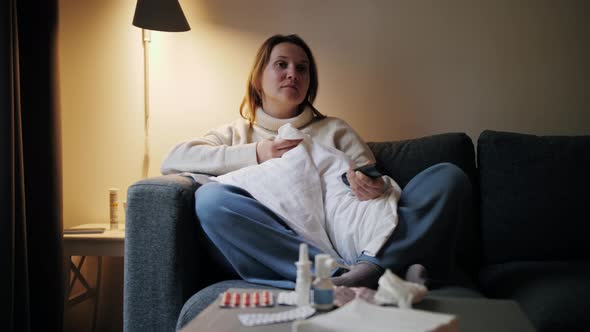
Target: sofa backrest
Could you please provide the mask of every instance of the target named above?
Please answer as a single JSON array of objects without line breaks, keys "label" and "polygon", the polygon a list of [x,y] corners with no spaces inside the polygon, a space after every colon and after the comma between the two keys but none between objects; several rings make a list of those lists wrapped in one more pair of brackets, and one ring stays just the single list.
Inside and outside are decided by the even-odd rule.
[{"label": "sofa backrest", "polygon": [[405,140],[385,142],[372,142],[368,143],[376,158],[379,169],[387,175],[394,179],[402,188],[416,175],[423,170],[438,163],[446,162],[450,162],[459,167],[474,181],[476,176],[475,157],[474,145],[468,135],[461,133],[447,133],[418,138]]},{"label": "sofa backrest", "polygon": [[[465,207],[472,212],[477,210],[477,176],[475,162],[475,151],[473,143],[469,136],[463,133],[446,133],[413,139],[387,142],[368,143],[376,158],[378,167],[382,173],[391,177],[403,188],[412,178],[423,170],[438,163],[447,162],[453,163],[464,171],[472,181],[474,192],[474,207]],[[472,217],[463,225],[459,226],[456,255],[457,263],[469,272],[473,272],[480,266],[481,254],[480,240],[477,217],[478,213],[472,213]]]},{"label": "sofa backrest", "polygon": [[567,137],[563,136],[537,136],[504,132],[484,131],[478,139],[478,165],[480,181],[480,189],[482,240],[485,264],[498,264],[511,261],[570,260],[590,258],[590,153],[590,136]]}]

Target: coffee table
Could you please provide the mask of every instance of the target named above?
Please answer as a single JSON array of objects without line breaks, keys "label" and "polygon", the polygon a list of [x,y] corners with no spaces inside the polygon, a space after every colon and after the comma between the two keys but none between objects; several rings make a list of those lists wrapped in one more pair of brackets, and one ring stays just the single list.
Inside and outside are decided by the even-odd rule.
[{"label": "coffee table", "polygon": [[[467,332],[503,331],[508,332],[529,332],[536,331],[516,301],[511,300],[441,297],[427,295],[422,302],[413,306],[417,309],[456,315],[459,321],[460,331]],[[225,309],[219,308],[218,301],[214,301],[196,317],[183,328],[181,332],[213,331],[220,332],[253,331],[291,331],[291,323],[287,323],[250,327],[243,326],[239,321],[237,315],[243,313],[266,313],[286,311],[295,308],[290,306],[276,306],[269,308],[245,308]],[[227,291],[252,292],[256,289],[240,289],[232,288]],[[280,290],[273,291],[275,296]]]}]

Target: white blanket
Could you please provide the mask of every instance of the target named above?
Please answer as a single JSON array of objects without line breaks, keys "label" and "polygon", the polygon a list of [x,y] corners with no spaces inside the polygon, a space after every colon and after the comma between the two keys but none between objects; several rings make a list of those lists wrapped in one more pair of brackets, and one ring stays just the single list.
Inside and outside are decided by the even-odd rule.
[{"label": "white blanket", "polygon": [[282,157],[269,160],[261,164],[243,168],[212,179],[221,183],[238,186],[248,191],[253,197],[279,215],[294,231],[324,252],[335,258],[342,258],[346,264],[353,264],[362,252],[372,257],[376,254],[390,236],[398,222],[397,205],[401,192],[399,185],[391,177],[384,176],[387,189],[383,195],[376,199],[361,202],[352,193],[349,187],[342,182],[341,175],[351,167],[356,167],[343,152],[320,144],[287,123],[281,127],[277,138],[290,139],[304,139],[299,145],[286,153]]}]

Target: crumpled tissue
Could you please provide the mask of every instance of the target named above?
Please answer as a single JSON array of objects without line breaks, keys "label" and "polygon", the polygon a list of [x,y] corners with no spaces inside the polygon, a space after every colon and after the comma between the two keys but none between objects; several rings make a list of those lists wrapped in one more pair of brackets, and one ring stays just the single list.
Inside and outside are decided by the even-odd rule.
[{"label": "crumpled tissue", "polygon": [[424,285],[403,280],[389,270],[388,268],[378,281],[379,286],[374,298],[375,303],[381,305],[396,305],[401,309],[406,309],[411,308],[413,303],[419,303],[424,297],[428,290]]},{"label": "crumpled tissue", "polygon": [[334,305],[340,307],[355,299],[361,299],[371,304],[384,305],[396,305],[400,308],[411,308],[412,304],[420,302],[429,290],[423,285],[403,280],[395,275],[390,270],[386,270],[379,280],[379,286],[378,291],[364,287],[352,287],[338,286],[334,288]]}]

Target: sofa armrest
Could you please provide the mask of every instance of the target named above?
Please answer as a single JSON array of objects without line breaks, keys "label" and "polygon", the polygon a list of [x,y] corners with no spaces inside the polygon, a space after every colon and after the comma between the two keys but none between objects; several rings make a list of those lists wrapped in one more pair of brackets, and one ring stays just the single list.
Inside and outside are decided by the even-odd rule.
[{"label": "sofa armrest", "polygon": [[191,178],[175,175],[167,175],[139,181],[129,187],[127,198],[126,231],[124,270],[124,331],[173,331],[180,311],[185,300],[206,283],[206,278],[198,275],[198,265],[200,252],[198,242],[199,233],[194,210],[194,192],[200,185]]}]

